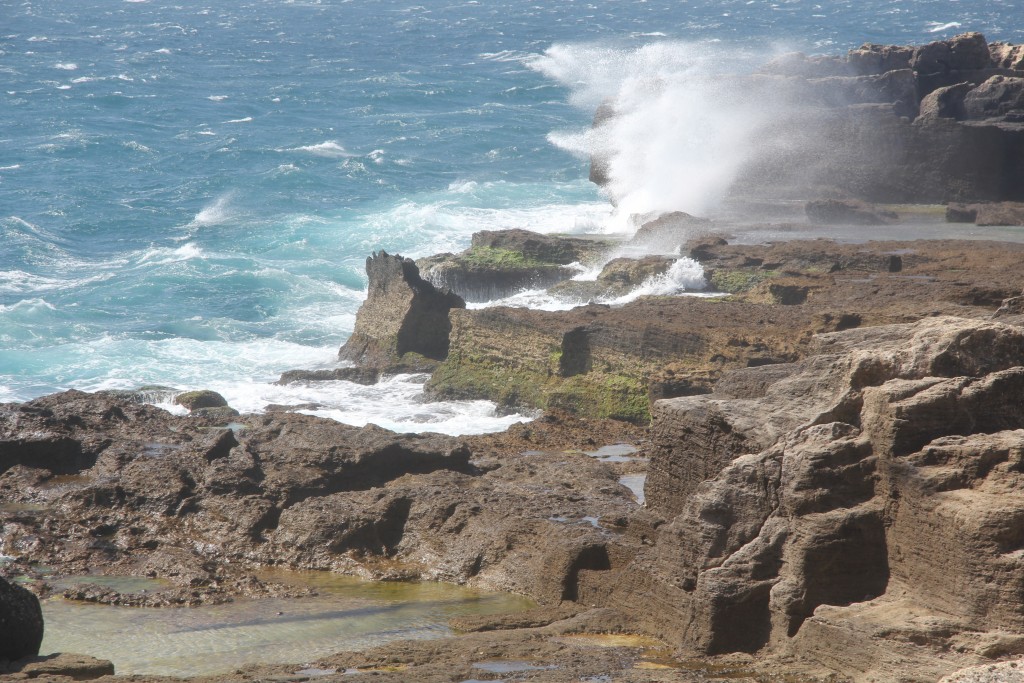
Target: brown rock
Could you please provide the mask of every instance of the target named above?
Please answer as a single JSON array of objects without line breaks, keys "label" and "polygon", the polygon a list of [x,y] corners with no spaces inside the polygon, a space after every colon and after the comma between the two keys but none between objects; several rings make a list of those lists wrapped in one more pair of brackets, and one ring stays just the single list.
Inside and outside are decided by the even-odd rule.
[{"label": "brown rock", "polygon": [[989,49],[994,66],[1000,68],[1018,70],[1024,70],[1024,45],[1017,45],[1000,42],[994,42],[989,44]]},{"label": "brown rock", "polygon": [[106,676],[113,676],[115,672],[113,662],[94,658],[90,656],[70,653],[60,653],[41,657],[37,657],[19,662],[15,670],[11,672],[30,679],[42,678],[49,679],[56,677],[56,680],[68,679],[78,681],[94,680]]},{"label": "brown rock", "polygon": [[1012,398],[1024,390],[1024,329],[1015,325],[943,317],[913,324],[847,331],[818,337],[818,354],[758,381],[761,368],[741,371],[750,379],[729,384],[730,393],[661,401],[655,405],[655,445],[647,489],[648,505],[675,517],[660,533],[657,548],[639,553],[612,604],[673,605],[652,628],[676,643],[709,652],[771,648],[810,657],[828,666],[888,681],[921,675],[928,681],[979,659],[999,633],[1020,633],[1024,625],[1019,586],[1024,584],[1024,567],[1017,559],[1024,542],[1019,531],[1024,514],[1020,453],[1024,451],[1024,409]]},{"label": "brown rock", "polygon": [[466,305],[459,296],[447,291],[440,291],[419,276],[419,270],[412,260],[379,252],[368,258],[366,266],[369,280],[367,300],[360,307],[352,335],[341,348],[339,355],[342,360],[349,360],[361,366],[381,368],[409,361],[407,354],[435,360],[443,360],[448,352],[448,336],[451,328],[447,313],[453,308],[462,308]]},{"label": "brown rock", "polygon": [[875,208],[862,202],[847,200],[824,199],[806,202],[805,210],[810,221],[825,224],[852,224],[873,225],[889,223],[893,222],[897,217],[895,213]]},{"label": "brown rock", "polygon": [[939,88],[927,94],[921,101],[919,109],[919,117],[924,119],[935,118],[944,118],[962,120],[969,116],[965,108],[965,97],[976,86],[966,82]]},{"label": "brown rock", "polygon": [[978,119],[985,119],[997,117],[1007,117],[1012,114],[1016,116],[1015,121],[1024,121],[1024,77],[1010,77],[996,74],[981,84],[965,93],[963,100],[963,109],[965,118]]}]

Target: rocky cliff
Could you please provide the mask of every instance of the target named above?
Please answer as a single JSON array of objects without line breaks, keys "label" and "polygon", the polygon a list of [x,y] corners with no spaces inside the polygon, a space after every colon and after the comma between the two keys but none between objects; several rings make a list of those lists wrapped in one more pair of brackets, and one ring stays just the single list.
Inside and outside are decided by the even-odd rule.
[{"label": "rocky cliff", "polygon": [[1016,324],[938,317],[907,325],[882,326],[821,335],[814,340],[814,355],[792,365],[738,370],[710,395],[661,400],[654,405],[655,448],[647,487],[648,505],[672,520],[660,532],[657,548],[647,549],[621,576],[612,603],[649,613],[648,627],[677,644],[707,653],[741,650],[796,653],[861,680],[933,680],[961,665],[1022,651],[1024,622],[1024,470],[1020,459],[1024,446],[1024,328]]}]

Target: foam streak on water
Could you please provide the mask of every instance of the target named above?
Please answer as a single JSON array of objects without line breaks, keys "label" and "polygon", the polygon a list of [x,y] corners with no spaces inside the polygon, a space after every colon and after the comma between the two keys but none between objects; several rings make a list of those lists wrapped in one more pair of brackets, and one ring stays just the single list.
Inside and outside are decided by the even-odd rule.
[{"label": "foam streak on water", "polygon": [[[622,232],[630,211],[684,204],[698,212],[714,206],[770,109],[753,117],[736,114],[716,87],[716,75],[784,48],[839,51],[866,42],[926,42],[972,28],[1001,40],[1024,40],[1024,21],[1010,0],[826,3],[731,0],[602,0],[525,5],[514,12],[490,0],[466,3],[309,3],[254,0],[245,3],[35,0],[6,8],[0,46],[0,400],[25,400],[63,388],[132,387],[147,383],[219,389],[246,410],[286,398],[272,383],[282,369],[328,365],[350,332],[366,286],[363,261],[374,249],[414,256],[464,249],[474,231],[517,227],[546,232]],[[325,416],[413,429],[473,430],[501,428],[507,421],[480,404],[424,404],[406,379],[375,390],[331,385],[289,397],[322,403]],[[592,150],[612,152],[616,192],[625,198],[616,211],[586,178]],[[599,134],[588,130],[594,105],[616,95],[627,115]],[[646,293],[692,288],[678,272]]]}]

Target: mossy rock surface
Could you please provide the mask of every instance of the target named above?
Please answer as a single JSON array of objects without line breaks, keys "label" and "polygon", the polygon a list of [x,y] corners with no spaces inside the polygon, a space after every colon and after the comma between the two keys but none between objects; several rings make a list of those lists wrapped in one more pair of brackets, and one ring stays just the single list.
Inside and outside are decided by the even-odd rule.
[{"label": "mossy rock surface", "polygon": [[192,411],[205,408],[214,408],[227,407],[228,403],[220,394],[211,390],[198,390],[185,392],[180,394],[175,397],[174,402]]}]

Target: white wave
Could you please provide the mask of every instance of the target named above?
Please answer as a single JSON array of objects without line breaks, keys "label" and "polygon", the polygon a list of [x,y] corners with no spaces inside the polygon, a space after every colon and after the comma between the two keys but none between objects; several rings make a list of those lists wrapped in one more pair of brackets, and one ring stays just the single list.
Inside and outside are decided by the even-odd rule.
[{"label": "white wave", "polygon": [[276,150],[280,152],[303,152],[322,157],[331,158],[344,158],[356,156],[347,151],[341,144],[334,140],[330,140],[324,142],[312,145],[281,149]]},{"label": "white wave", "polygon": [[926,29],[926,33],[937,33],[953,29],[957,29],[961,28],[962,24],[954,21],[954,22],[941,23],[937,22],[928,22]]},{"label": "white wave", "polygon": [[[154,51],[154,54],[168,55],[172,54],[172,50],[165,48],[161,48]],[[144,2],[148,0],[125,0],[129,2],[131,1]]]},{"label": "white wave", "polygon": [[41,298],[31,298],[22,300],[10,305],[4,305],[0,304],[0,313],[8,313],[15,312],[33,314],[45,311],[52,312],[58,310],[54,305]]},{"label": "white wave", "polygon": [[477,189],[480,185],[475,181],[457,181],[449,184],[448,190],[452,192],[463,194],[471,192]]},{"label": "white wave", "polygon": [[479,58],[487,61],[506,62],[523,62],[533,57],[530,53],[514,50],[504,50],[499,52],[489,53],[483,53],[479,54]]},{"label": "white wave", "polygon": [[4,166],[0,166],[0,171],[7,171],[16,170],[21,168],[21,164],[12,164],[14,165]]},{"label": "white wave", "polygon": [[[422,389],[426,375],[398,375],[371,386],[339,381],[275,385],[279,373],[291,368],[323,368],[336,366],[337,346],[310,347],[268,338],[246,342],[200,341],[182,338],[154,341],[127,340],[107,337],[84,344],[70,345],[53,351],[54,375],[66,369],[78,378],[70,386],[87,391],[110,389],[129,389],[152,383],[182,389],[210,389],[223,395],[232,407],[244,413],[260,413],[268,404],[315,404],[318,408],[304,412],[358,426],[371,423],[400,432],[438,432],[456,435],[500,431],[515,423],[532,419],[523,415],[497,415],[494,404],[486,401],[424,401]],[[30,399],[15,388],[9,393],[18,400]],[[180,412],[180,408],[159,404],[163,407]]]},{"label": "white wave", "polygon": [[78,64],[69,62],[67,63],[57,63],[53,67],[60,70],[73,71],[78,69]]},{"label": "white wave", "polygon": [[206,98],[211,101],[218,102],[223,101],[229,99],[229,96],[225,95],[211,95]]},{"label": "white wave", "polygon": [[508,206],[480,206],[470,204],[487,200],[488,189],[484,183],[474,188],[464,183],[455,185],[441,197],[434,196],[425,201],[403,202],[382,212],[362,215],[357,219],[364,227],[366,246],[396,244],[414,244],[414,248],[407,248],[402,252],[414,257],[444,252],[460,251],[467,246],[472,233],[482,230],[495,230],[518,228],[544,233],[585,233],[604,232],[612,211],[607,202],[552,203],[529,206],[510,201]]},{"label": "white wave", "polygon": [[226,121],[223,123],[230,124],[245,123],[252,122],[254,119],[250,116],[238,119],[234,119]]},{"label": "white wave", "polygon": [[219,197],[212,203],[203,208],[193,219],[189,225],[193,227],[201,227],[210,226],[222,223],[230,219],[234,215],[230,208],[230,204],[233,197],[233,193],[228,193]]},{"label": "white wave", "polygon": [[557,45],[528,61],[528,66],[570,88],[570,102],[592,113],[602,102],[614,102],[615,115],[596,128],[553,132],[548,138],[554,144],[582,157],[596,155],[608,161],[609,191],[618,201],[618,215],[678,210],[705,216],[718,207],[735,179],[759,150],[758,139],[763,130],[782,115],[789,103],[779,101],[772,93],[754,92],[730,84],[729,77],[738,72],[748,73],[768,55],[753,56],[722,46],[661,41],[628,50],[589,45]]},{"label": "white wave", "polygon": [[97,79],[93,77],[79,77],[71,80],[71,84],[82,84],[90,82],[96,81]]},{"label": "white wave", "polygon": [[704,277],[704,268],[696,261],[688,257],[684,257],[679,259],[663,274],[650,277],[633,291],[623,296],[603,302],[615,305],[627,303],[644,296],[666,296],[704,290],[708,286]]},{"label": "white wave", "polygon": [[87,277],[70,279],[49,277],[18,270],[0,271],[0,293],[23,294],[36,294],[53,291],[59,291],[66,292],[85,285],[106,280],[112,277],[112,273],[103,273]]},{"label": "white wave", "polygon": [[142,253],[137,262],[141,264],[159,265],[180,262],[192,259],[206,257],[202,249],[193,243],[186,243],[180,247],[172,249],[170,248],[156,248],[148,250]]},{"label": "white wave", "polygon": [[127,141],[122,144],[127,148],[136,151],[147,153],[152,153],[152,149],[136,141]]}]

